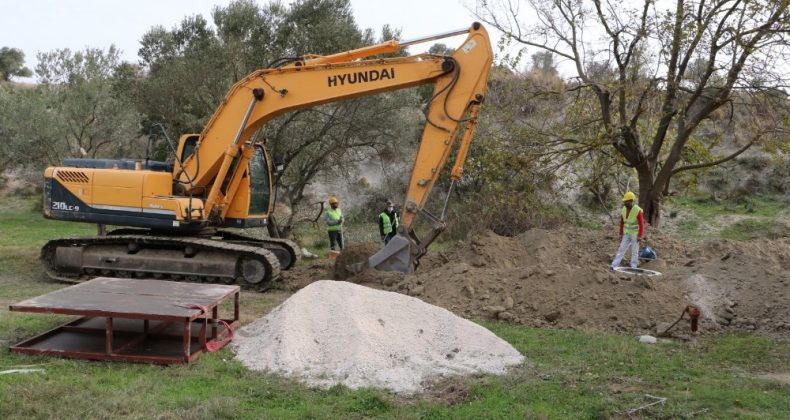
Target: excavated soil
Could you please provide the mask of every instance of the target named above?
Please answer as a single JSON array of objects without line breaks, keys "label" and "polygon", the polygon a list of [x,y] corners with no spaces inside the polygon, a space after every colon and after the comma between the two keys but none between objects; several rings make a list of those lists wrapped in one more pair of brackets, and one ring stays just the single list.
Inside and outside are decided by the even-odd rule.
[{"label": "excavated soil", "polygon": [[[516,237],[502,237],[490,232],[457,244],[447,251],[426,255],[415,275],[405,276],[399,273],[383,273],[370,270],[354,275],[326,260],[286,272],[282,287],[293,291],[315,280],[330,278],[341,279],[414,296],[467,318],[505,320],[531,326],[547,328],[571,328],[614,331],[630,334],[658,334],[677,320],[687,305],[696,305],[702,312],[701,331],[740,330],[783,334],[790,334],[790,306],[788,300],[790,285],[790,238],[766,239],[743,242],[721,240],[698,245],[689,245],[658,233],[651,234],[648,244],[658,252],[659,259],[639,266],[664,273],[659,277],[637,276],[611,272],[608,268],[619,239],[604,231],[580,229],[546,230],[535,229]],[[365,245],[345,250],[338,258],[338,264],[362,260],[378,248]],[[689,322],[684,320],[671,331],[681,337],[689,331]]]}]

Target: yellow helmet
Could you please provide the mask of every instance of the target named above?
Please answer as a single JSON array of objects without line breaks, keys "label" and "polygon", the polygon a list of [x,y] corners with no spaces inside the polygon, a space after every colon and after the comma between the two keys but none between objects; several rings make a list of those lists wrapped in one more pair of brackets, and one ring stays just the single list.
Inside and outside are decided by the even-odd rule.
[{"label": "yellow helmet", "polygon": [[331,204],[336,204],[338,203],[338,199],[334,196],[330,196],[328,200],[328,203]]},{"label": "yellow helmet", "polygon": [[624,195],[622,200],[623,202],[635,200],[636,198],[635,194],[633,192],[629,191],[627,191]]}]

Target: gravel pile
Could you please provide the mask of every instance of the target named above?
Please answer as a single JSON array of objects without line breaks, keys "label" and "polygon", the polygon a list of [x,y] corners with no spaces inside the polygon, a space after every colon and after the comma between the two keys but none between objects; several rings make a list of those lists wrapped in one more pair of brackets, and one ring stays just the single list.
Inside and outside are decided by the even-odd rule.
[{"label": "gravel pile", "polygon": [[509,366],[521,364],[525,358],[509,344],[486,329],[441,308],[402,294],[378,290],[350,283],[324,280],[312,283],[295,294],[266,316],[240,329],[233,344],[238,359],[250,369],[273,372],[298,379],[312,386],[327,387],[342,384],[351,388],[374,387],[407,394],[421,391],[426,380],[447,376],[481,373],[505,374]]}]

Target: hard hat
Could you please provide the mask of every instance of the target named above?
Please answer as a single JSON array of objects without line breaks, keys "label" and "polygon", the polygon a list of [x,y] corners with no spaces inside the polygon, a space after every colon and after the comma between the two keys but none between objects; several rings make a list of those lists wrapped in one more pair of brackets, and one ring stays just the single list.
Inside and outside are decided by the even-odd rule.
[{"label": "hard hat", "polygon": [[338,199],[334,196],[330,196],[328,200],[329,204],[336,204],[338,203]]},{"label": "hard hat", "polygon": [[652,261],[657,259],[657,255],[656,253],[651,247],[647,246],[640,251],[638,257],[642,260],[648,260]]},{"label": "hard hat", "polygon": [[624,194],[622,202],[623,200],[623,202],[636,199],[636,197],[634,193],[630,191],[628,191]]}]

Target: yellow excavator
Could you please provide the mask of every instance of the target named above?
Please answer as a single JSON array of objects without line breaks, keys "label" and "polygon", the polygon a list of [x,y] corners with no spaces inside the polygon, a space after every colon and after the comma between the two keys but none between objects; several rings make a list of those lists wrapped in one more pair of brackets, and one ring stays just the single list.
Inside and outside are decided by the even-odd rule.
[{"label": "yellow excavator", "polygon": [[[298,59],[280,61],[277,67],[255,71],[234,85],[200,134],[181,135],[173,164],[144,160],[66,159],[61,166],[45,169],[44,214],[46,218],[126,227],[98,236],[50,240],[42,249],[41,258],[50,277],[72,283],[98,276],[154,278],[200,282],[241,283],[255,289],[265,289],[300,258],[300,248],[291,241],[275,238],[259,239],[221,229],[267,226],[274,204],[272,159],[262,143],[252,141],[255,133],[267,122],[284,113],[306,107],[430,83],[435,85],[408,187],[399,230],[387,246],[369,259],[369,266],[381,270],[411,272],[432,241],[444,230],[444,215],[436,216],[425,210],[425,201],[453,151],[457,151],[450,186],[460,179],[483,99],[493,58],[489,37],[483,26],[476,22],[469,28],[403,42],[393,41],[326,56],[307,55]],[[427,54],[390,58],[370,58],[378,55],[395,53],[410,45],[467,33],[465,41],[449,56]],[[418,217],[426,219],[433,229],[422,241],[413,230]]]}]

